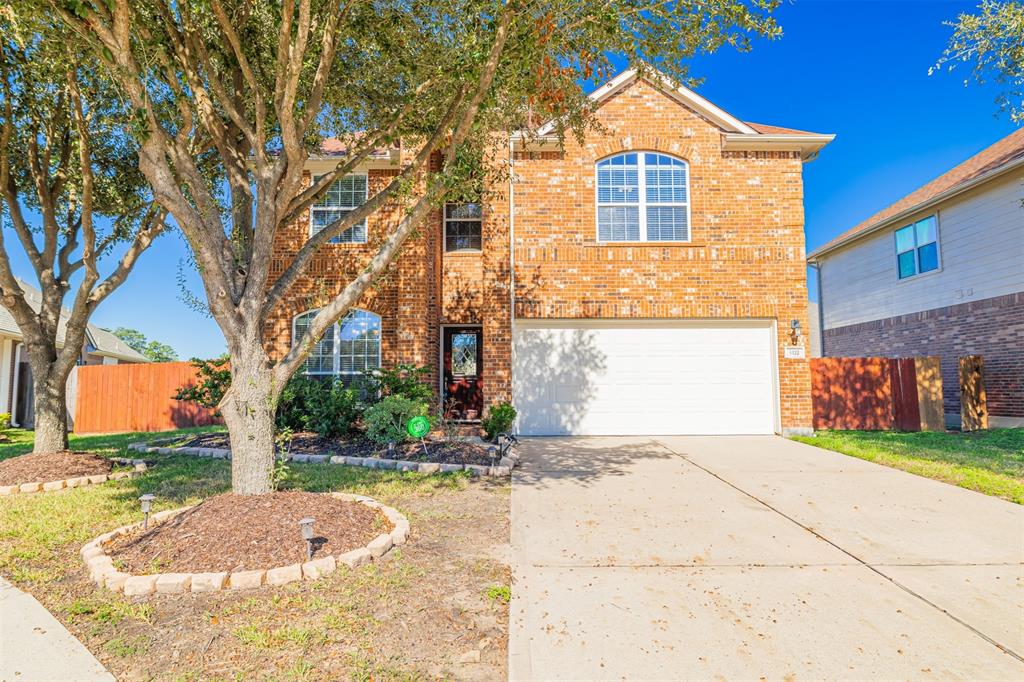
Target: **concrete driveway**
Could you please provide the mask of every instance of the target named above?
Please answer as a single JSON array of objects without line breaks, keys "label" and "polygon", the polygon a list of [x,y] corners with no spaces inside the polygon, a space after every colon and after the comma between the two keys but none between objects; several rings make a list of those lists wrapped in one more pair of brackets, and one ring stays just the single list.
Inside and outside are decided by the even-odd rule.
[{"label": "concrete driveway", "polygon": [[649,437],[527,439],[521,447],[523,466],[514,470],[512,494],[513,595],[510,632],[510,675],[513,680],[572,679],[1024,679],[1024,507],[813,447],[774,437]]}]

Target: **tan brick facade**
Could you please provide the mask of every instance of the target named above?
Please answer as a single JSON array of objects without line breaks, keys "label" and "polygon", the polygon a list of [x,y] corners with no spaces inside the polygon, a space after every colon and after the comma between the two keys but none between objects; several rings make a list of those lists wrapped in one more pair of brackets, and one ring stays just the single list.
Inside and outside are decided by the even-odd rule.
[{"label": "tan brick facade", "polygon": [[[720,128],[643,81],[636,81],[603,103],[597,115],[605,131],[590,133],[583,145],[567,139],[564,152],[532,150],[517,152],[514,167],[515,315],[519,318],[607,318],[758,319],[777,320],[779,332],[778,361],[782,428],[809,428],[811,421],[809,362],[783,357],[791,319],[799,321],[805,333],[808,328],[803,222],[802,161],[798,151],[724,151]],[[438,212],[407,247],[384,281],[368,294],[362,306],[383,316],[383,361],[437,364],[442,324],[482,324],[484,335],[485,404],[511,398],[511,317],[508,196],[505,188],[497,188],[484,210],[483,247],[480,254],[443,254],[443,222]],[[691,242],[683,244],[600,244],[596,240],[595,162],[623,150],[661,151],[688,161],[690,174]],[[370,254],[398,213],[385,210],[370,220],[370,245],[328,245],[267,329],[268,345],[279,354],[291,343],[291,316],[315,306],[340,288]],[[306,221],[279,235],[275,272],[279,272],[309,231]],[[392,171],[370,171],[371,194]]]}]

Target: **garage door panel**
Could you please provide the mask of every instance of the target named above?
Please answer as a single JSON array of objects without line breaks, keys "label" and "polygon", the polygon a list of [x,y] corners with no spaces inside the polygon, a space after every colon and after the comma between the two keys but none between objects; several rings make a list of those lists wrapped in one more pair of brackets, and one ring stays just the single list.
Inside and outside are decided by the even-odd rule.
[{"label": "garage door panel", "polygon": [[769,433],[774,432],[773,337],[770,325],[756,326],[704,326],[689,324],[562,326],[518,326],[514,334],[514,385],[520,432],[529,435],[606,435],[716,433]]}]

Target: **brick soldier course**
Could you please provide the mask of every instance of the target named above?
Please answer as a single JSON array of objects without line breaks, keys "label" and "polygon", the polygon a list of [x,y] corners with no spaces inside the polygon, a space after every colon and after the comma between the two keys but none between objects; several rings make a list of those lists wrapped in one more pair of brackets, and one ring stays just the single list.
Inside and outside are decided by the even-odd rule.
[{"label": "brick soldier course", "polygon": [[[596,115],[604,130],[590,132],[582,144],[567,138],[563,150],[552,144],[514,142],[514,227],[510,227],[508,186],[495,187],[484,203],[481,252],[444,253],[442,212],[436,211],[379,284],[357,306],[382,316],[382,363],[386,366],[401,362],[432,365],[431,385],[437,388],[440,338],[443,324],[482,325],[484,405],[512,399],[512,294],[516,319],[565,318],[728,320],[776,320],[779,332],[777,358],[781,425],[784,431],[809,430],[812,424],[809,360],[783,357],[791,319],[808,330],[802,172],[805,156],[799,148],[739,150],[725,149],[724,129],[651,82],[637,78],[601,103]],[[622,151],[660,151],[689,163],[690,242],[599,243],[596,237],[595,162]],[[327,245],[266,327],[265,340],[273,355],[280,357],[292,344],[292,318],[331,299],[368,260],[399,215],[394,206],[370,216],[367,243]],[[277,235],[273,276],[279,275],[309,235],[308,217]],[[388,167],[367,169],[370,196],[396,171]],[[757,132],[802,134],[798,131],[757,126]]]}]

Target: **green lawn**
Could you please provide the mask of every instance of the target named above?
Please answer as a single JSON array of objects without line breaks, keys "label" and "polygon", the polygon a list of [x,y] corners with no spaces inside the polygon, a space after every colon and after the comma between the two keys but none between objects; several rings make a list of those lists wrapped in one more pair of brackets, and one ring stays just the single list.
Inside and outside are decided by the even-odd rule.
[{"label": "green lawn", "polygon": [[[90,435],[82,436],[72,433],[69,438],[70,449],[90,451],[109,456],[117,456],[138,457],[133,453],[128,453],[127,446],[132,443],[144,441],[148,439],[182,437],[198,433],[225,430],[220,426],[206,426],[159,433],[136,432],[101,435]],[[3,432],[10,440],[0,444],[0,460],[30,452],[33,444],[33,431],[11,428]]]},{"label": "green lawn", "polygon": [[[145,492],[157,495],[156,511],[192,504],[230,489],[230,461],[148,453],[143,456],[152,465],[143,476],[58,492],[0,496],[0,574],[36,596],[119,677],[156,680],[229,679],[227,671],[239,671],[238,679],[384,679],[391,666],[402,671],[395,679],[428,678],[419,668],[424,662],[401,657],[405,650],[438,658],[430,665],[442,665],[460,653],[458,632],[433,641],[435,633],[465,627],[463,620],[450,620],[450,608],[433,607],[445,595],[469,589],[488,614],[506,614],[507,606],[486,596],[493,585],[507,585],[507,568],[483,556],[480,548],[507,541],[508,483],[474,482],[466,472],[434,475],[331,465],[297,464],[290,466],[282,488],[315,491],[340,490],[366,494],[404,510],[414,524],[414,543],[388,554],[387,560],[353,572],[343,569],[323,580],[246,592],[225,592],[154,599],[139,603],[91,585],[78,552],[83,544],[103,532],[140,519],[138,497]],[[125,451],[128,443],[190,434],[204,428],[177,432],[71,437],[71,448],[115,456],[141,456]],[[32,444],[32,432],[9,429],[10,442],[0,444],[0,460],[28,452]],[[504,677],[504,650],[496,646],[489,650],[494,677]],[[426,638],[411,645],[401,640],[408,626]],[[199,659],[178,652],[204,649]]]},{"label": "green lawn", "polygon": [[966,433],[855,431],[821,431],[812,437],[795,437],[798,441],[931,478],[1024,505],[1024,428],[1015,428]]}]

